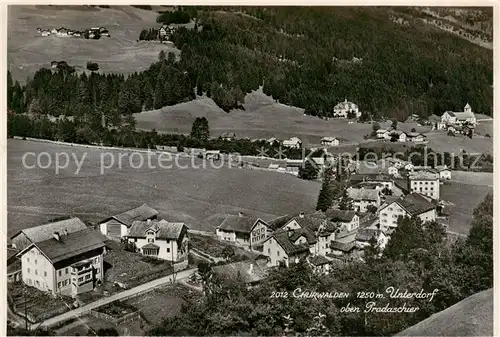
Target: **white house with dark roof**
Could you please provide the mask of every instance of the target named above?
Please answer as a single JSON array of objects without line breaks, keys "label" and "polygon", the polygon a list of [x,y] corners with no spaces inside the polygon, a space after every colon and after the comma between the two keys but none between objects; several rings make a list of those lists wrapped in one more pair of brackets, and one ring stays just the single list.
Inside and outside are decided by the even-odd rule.
[{"label": "white house with dark roof", "polygon": [[91,228],[87,228],[70,233],[53,233],[51,238],[41,241],[32,243],[16,255],[21,259],[22,271],[22,279],[25,284],[32,286],[42,291],[57,293],[73,297],[79,294],[91,291],[104,280],[103,255],[105,251],[105,237],[98,231]]},{"label": "white house with dark roof", "polygon": [[417,193],[411,193],[402,198],[390,199],[383,205],[381,207],[379,211],[379,222],[381,230],[386,231],[397,227],[399,217],[414,216],[418,217],[423,221],[433,221],[437,218],[436,204],[430,201],[428,198],[421,194]]},{"label": "white house with dark roof", "polygon": [[338,138],[334,137],[323,137],[321,140],[321,145],[324,146],[337,146],[340,144],[340,140]]},{"label": "white house with dark roof", "polygon": [[305,259],[309,264],[315,273],[320,274],[329,274],[331,267],[331,259],[326,257],[327,256],[319,255],[315,255],[313,256],[309,256]]},{"label": "white house with dark roof", "polygon": [[68,219],[53,222],[38,226],[27,228],[20,231],[11,237],[12,248],[19,250],[22,250],[34,243],[46,240],[52,238],[54,232],[65,233],[70,233],[86,229],[87,227],[78,217],[73,217]]},{"label": "white house with dark roof", "polygon": [[148,220],[144,221],[134,221],[129,231],[127,238],[129,243],[134,243],[141,254],[165,260],[176,262],[187,260],[188,250],[188,238],[187,234],[188,228],[183,222],[169,222],[165,220]]},{"label": "white house with dark roof", "polygon": [[299,138],[295,137],[291,137],[290,139],[282,141],[282,145],[285,147],[298,149],[301,148],[302,144],[302,142]]},{"label": "white house with dark roof", "polygon": [[282,229],[275,232],[263,242],[263,254],[269,257],[268,266],[273,267],[282,264],[288,267],[289,266],[297,263],[303,258],[304,258],[310,254],[310,245],[312,245],[316,242],[314,236],[309,232],[301,228],[296,229]]},{"label": "white house with dark roof", "polygon": [[124,238],[128,235],[129,229],[132,225],[134,221],[145,221],[149,219],[156,219],[159,213],[158,211],[152,208],[145,204],[138,207],[116,215],[110,217],[103,220],[99,223],[99,228],[101,233],[112,239],[119,239]]}]

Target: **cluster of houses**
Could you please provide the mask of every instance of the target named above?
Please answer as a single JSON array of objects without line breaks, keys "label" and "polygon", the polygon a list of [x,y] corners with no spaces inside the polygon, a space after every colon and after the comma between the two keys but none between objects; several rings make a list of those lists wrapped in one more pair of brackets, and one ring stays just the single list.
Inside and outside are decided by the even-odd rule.
[{"label": "cluster of houses", "polygon": [[158,30],[158,40],[165,42],[171,41],[171,38],[173,34],[177,29],[177,27],[173,25],[162,25]]},{"label": "cluster of houses", "polygon": [[463,112],[456,112],[448,111],[444,112],[439,123],[437,123],[437,129],[467,135],[473,133],[475,128],[477,124],[477,120],[475,115],[472,110],[472,107],[467,103],[465,107]]},{"label": "cluster of houses", "polygon": [[386,129],[380,129],[376,131],[376,135],[377,139],[388,141],[406,142],[410,142],[421,143],[426,141],[426,137],[424,134],[416,132],[406,132],[401,130],[397,130],[391,127]]},{"label": "cluster of houses", "polygon": [[[374,240],[382,251],[385,247],[401,216],[417,217],[424,221],[438,221],[442,208],[440,201],[440,185],[445,181],[451,179],[451,171],[444,166],[435,168],[417,167],[404,161],[390,158],[384,163],[378,162],[353,165],[353,172],[350,176],[350,186],[346,192],[351,201],[350,209],[341,210],[335,205],[325,212],[318,211],[307,214],[303,212],[282,217],[269,221],[240,214],[227,216],[216,229],[216,235],[220,241],[229,242],[249,250],[258,252],[267,258],[266,267],[271,268],[282,264],[287,266],[304,259],[319,273],[328,273],[332,265],[345,262],[350,259],[362,259],[364,249]],[[369,171],[364,167],[371,167]]]},{"label": "cluster of houses", "polygon": [[44,37],[50,36],[65,37],[73,37],[94,39],[97,36],[103,36],[110,37],[109,31],[104,27],[94,27],[89,29],[81,30],[74,30],[63,27],[58,28],[48,29],[37,28],[37,32]]},{"label": "cluster of houses", "polygon": [[42,291],[74,297],[79,294],[93,290],[105,281],[103,259],[106,252],[106,239],[120,241],[135,245],[137,253],[172,262],[175,269],[182,269],[187,267],[188,243],[187,226],[180,222],[169,222],[163,219],[158,219],[158,211],[145,204],[138,207],[116,215],[111,216],[99,222],[96,229],[88,226],[76,217],[50,223],[21,230],[12,237],[8,265],[10,269],[8,275],[9,281],[15,281],[19,280]]}]

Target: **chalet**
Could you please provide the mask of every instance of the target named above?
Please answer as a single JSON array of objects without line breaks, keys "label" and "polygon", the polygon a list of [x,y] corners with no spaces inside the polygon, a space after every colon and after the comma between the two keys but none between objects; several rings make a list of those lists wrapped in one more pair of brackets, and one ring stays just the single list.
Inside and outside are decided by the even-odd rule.
[{"label": "chalet", "polygon": [[451,170],[445,165],[441,165],[443,166],[437,166],[433,169],[439,174],[439,179],[442,180],[450,180],[451,178]]},{"label": "chalet", "polygon": [[357,233],[355,238],[356,244],[358,248],[363,249],[370,245],[370,241],[374,238],[380,250],[383,250],[387,244],[388,240],[388,236],[381,229],[365,227],[367,228],[361,228]]},{"label": "chalet", "polygon": [[398,218],[401,216],[418,217],[423,221],[434,221],[436,218],[436,205],[423,195],[418,193],[411,193],[402,198],[391,199],[382,205],[379,211],[379,217],[380,229],[385,231],[391,229],[396,228],[398,224]]},{"label": "chalet", "polygon": [[354,209],[360,212],[367,212],[370,206],[376,207],[378,209],[381,203],[381,193],[379,189],[375,189],[357,188],[349,187],[348,191],[348,195],[352,200]]},{"label": "chalet", "polygon": [[228,215],[216,229],[216,234],[219,240],[232,242],[241,246],[252,248],[257,245],[260,245],[265,239],[271,235],[273,228],[266,222],[259,218],[247,217],[241,213],[237,215]]},{"label": "chalet", "polygon": [[310,247],[316,244],[317,240],[313,232],[306,228],[298,228],[296,229],[288,228],[276,230],[269,238],[267,238],[263,243],[263,254],[267,255],[269,259],[268,266],[273,267],[282,264],[288,267],[292,264],[298,263],[302,259],[308,256],[311,251]]},{"label": "chalet", "polygon": [[291,138],[282,142],[284,143],[282,143],[284,147],[299,149],[302,145],[302,141],[298,138],[297,137],[293,137]]},{"label": "chalet", "polygon": [[16,255],[21,259],[22,271],[22,279],[25,284],[32,286],[42,291],[74,297],[79,294],[93,290],[97,285],[101,284],[104,278],[103,257],[105,250],[104,238],[100,232],[91,228],[87,228],[82,230],[66,234],[55,232],[51,238],[43,241],[32,243]]},{"label": "chalet", "polygon": [[353,211],[345,210],[331,209],[326,211],[326,216],[329,221],[334,224],[336,228],[335,233],[335,241],[352,235],[358,230],[359,226],[359,216]]},{"label": "chalet", "polygon": [[333,115],[334,117],[347,118],[349,114],[353,114],[355,118],[359,118],[361,115],[358,105],[352,102],[347,101],[345,98],[345,102],[341,102],[334,106],[334,110]]},{"label": "chalet", "polygon": [[376,136],[379,140],[380,139],[390,140],[390,134],[391,130],[381,129],[380,129],[376,131]]},{"label": "chalet", "polygon": [[401,130],[392,130],[394,131],[390,132],[390,139],[391,141],[394,139],[399,142],[404,142],[408,141],[408,134],[405,132]]},{"label": "chalet", "polygon": [[159,212],[145,204],[138,207],[119,214],[105,219],[99,222],[99,226],[101,233],[112,239],[120,239],[125,238],[129,234],[129,230],[132,225],[134,221],[145,221],[149,219],[153,220],[157,218]]},{"label": "chalet", "polygon": [[188,228],[183,222],[168,222],[165,220],[148,220],[144,221],[134,221],[129,231],[127,238],[129,243],[134,243],[141,254],[161,259],[175,262],[179,262],[187,259],[188,253],[188,239],[187,234]]},{"label": "chalet", "polygon": [[358,249],[355,241],[346,242],[334,241],[332,241],[330,246],[331,252],[332,255],[337,256],[352,256],[356,254]]},{"label": "chalet", "polygon": [[338,146],[340,143],[339,139],[335,137],[323,137],[321,140],[321,145],[324,146]]},{"label": "chalet", "polygon": [[41,36],[45,36],[44,37],[52,35],[50,34],[52,33],[48,30],[45,29],[40,31]]},{"label": "chalet", "polygon": [[475,115],[472,111],[471,106],[467,103],[465,107],[463,112],[456,112],[446,111],[441,117],[441,123],[448,125],[461,125],[468,124],[474,127],[476,126],[477,122]]},{"label": "chalet", "polygon": [[51,238],[54,232],[65,233],[70,233],[86,229],[87,227],[79,218],[75,217],[64,220],[57,221],[38,226],[27,228],[20,231],[11,237],[12,247],[18,250],[22,250],[34,243],[44,241]]},{"label": "chalet", "polygon": [[220,136],[222,140],[228,141],[232,141],[236,139],[236,137],[235,133],[231,133],[227,132],[228,133],[224,133]]},{"label": "chalet", "polygon": [[440,184],[439,173],[427,170],[409,173],[408,177],[409,185],[409,189],[411,192],[418,193],[425,195],[433,199],[438,200],[440,199]]},{"label": "chalet", "polygon": [[315,255],[313,256],[308,256],[306,259],[307,263],[308,262],[312,269],[314,273],[321,274],[329,274],[330,271],[331,259],[328,258],[322,255]]},{"label": "chalet", "polygon": [[274,142],[278,142],[279,144],[280,140],[274,137],[272,137],[266,140],[266,142],[270,144],[274,144]]},{"label": "chalet", "polygon": [[423,134],[421,133],[411,132],[407,134],[407,141],[416,142],[422,142],[426,140],[426,136]]}]

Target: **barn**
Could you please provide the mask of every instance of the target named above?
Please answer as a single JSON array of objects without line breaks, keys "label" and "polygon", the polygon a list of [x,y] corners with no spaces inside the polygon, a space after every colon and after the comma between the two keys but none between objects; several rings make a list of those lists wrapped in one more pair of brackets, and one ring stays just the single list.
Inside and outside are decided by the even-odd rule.
[{"label": "barn", "polygon": [[105,235],[109,238],[118,240],[128,235],[129,228],[131,227],[134,221],[145,221],[149,219],[157,219],[159,212],[145,204],[138,207],[119,214],[105,219],[99,222],[99,226],[101,233]]}]

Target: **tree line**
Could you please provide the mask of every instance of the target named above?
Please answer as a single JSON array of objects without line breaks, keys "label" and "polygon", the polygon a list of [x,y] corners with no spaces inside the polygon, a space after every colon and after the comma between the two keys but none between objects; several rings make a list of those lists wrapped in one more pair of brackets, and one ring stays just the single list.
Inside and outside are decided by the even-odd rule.
[{"label": "tree line", "polygon": [[[209,265],[200,266],[199,270],[203,280],[204,296],[194,294],[186,298],[180,314],[167,319],[161,324],[150,331],[150,335],[240,335],[307,336],[311,335],[334,336],[376,336],[393,335],[477,292],[491,288],[493,284],[493,244],[492,237],[493,215],[493,195],[489,195],[475,209],[469,234],[466,238],[450,241],[442,227],[434,222],[423,223],[417,218],[401,218],[384,251],[380,252],[375,240],[365,249],[364,262],[339,263],[328,275],[316,275],[305,262],[289,267],[280,267],[275,270],[255,288],[248,289],[241,277],[230,278],[213,272]],[[390,285],[403,291],[431,293],[439,289],[431,301],[427,298],[394,299],[385,292]],[[343,292],[351,294],[348,298],[297,298],[292,295],[298,287],[304,291],[329,292]],[[377,307],[383,307],[387,304],[391,307],[418,307],[417,311],[394,314],[379,312],[364,313],[367,303],[375,300]],[[356,295],[357,293],[384,293],[384,298],[371,299]],[[346,312],[340,309],[348,305],[352,307],[360,307],[360,312]],[[287,297],[270,298],[274,292],[289,293]]]}]

